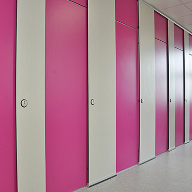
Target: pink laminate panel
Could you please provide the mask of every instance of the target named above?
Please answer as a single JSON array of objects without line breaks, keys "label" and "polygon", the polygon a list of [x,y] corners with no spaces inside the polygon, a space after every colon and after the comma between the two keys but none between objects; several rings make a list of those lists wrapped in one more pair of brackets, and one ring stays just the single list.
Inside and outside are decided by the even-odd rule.
[{"label": "pink laminate panel", "polygon": [[158,13],[156,12],[154,12],[155,24],[155,38],[156,38],[167,43],[168,38],[167,37],[167,19]]},{"label": "pink laminate panel", "polygon": [[62,192],[73,191],[79,188],[86,186],[87,182],[87,167],[88,163],[87,148],[87,131],[88,127],[87,98],[87,20],[87,9],[67,1],[55,0],[47,0],[46,3],[46,81],[46,161],[46,182],[47,192]]},{"label": "pink laminate panel", "polygon": [[[81,6],[81,5],[85,7],[87,7],[88,0],[61,0],[63,1],[72,3],[77,5],[77,6]],[[78,5],[78,4],[79,4],[80,5]]]},{"label": "pink laminate panel", "polygon": [[155,150],[155,155],[158,155],[168,150],[168,77],[167,54],[167,44],[162,42],[158,40],[155,40],[155,68],[156,92],[156,129]]},{"label": "pink laminate panel", "polygon": [[182,29],[176,25],[174,25],[174,41],[175,47],[179,48],[179,49],[183,50],[184,46],[184,41],[183,37],[184,39],[184,34]]},{"label": "pink laminate panel", "polygon": [[116,0],[115,2],[116,16],[116,20],[120,21],[134,28],[138,29],[138,11],[137,0]]},{"label": "pink laminate panel", "polygon": [[86,7],[87,7],[87,0],[71,0],[77,3]]},{"label": "pink laminate panel", "polygon": [[189,52],[192,56],[192,35],[189,35]]},{"label": "pink laminate panel", "polygon": [[192,140],[192,57],[190,54],[189,58],[190,56],[190,67],[189,68],[190,72],[189,77],[190,75],[190,140]]},{"label": "pink laminate panel", "polygon": [[139,125],[139,99],[138,66],[138,31],[130,28],[119,23],[116,23],[116,41],[117,63],[116,80],[117,92],[116,105],[117,103],[116,112],[116,116],[117,134],[116,138],[117,156],[117,172],[121,171],[138,163]]},{"label": "pink laminate panel", "polygon": [[184,79],[183,58],[183,51],[179,50],[175,48],[175,145],[177,146],[184,143]]},{"label": "pink laminate panel", "polygon": [[16,0],[8,0],[4,1],[0,1],[0,192],[17,192],[16,163],[16,130],[15,107],[15,65],[16,59],[15,61],[16,53]]}]

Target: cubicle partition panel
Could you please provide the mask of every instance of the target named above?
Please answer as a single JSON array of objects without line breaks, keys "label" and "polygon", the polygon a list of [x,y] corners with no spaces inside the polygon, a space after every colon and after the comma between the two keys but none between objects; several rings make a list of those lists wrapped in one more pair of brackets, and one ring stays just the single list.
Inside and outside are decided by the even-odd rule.
[{"label": "cubicle partition panel", "polygon": [[167,47],[168,49],[167,43],[168,45],[167,30],[167,19],[159,14],[160,13],[155,12],[155,79],[156,87],[155,85],[156,91],[156,127],[155,148],[155,154],[157,155],[164,152],[168,150],[168,97],[168,52]]},{"label": "cubicle partition panel", "polygon": [[174,42],[175,50],[174,48],[175,56],[175,147],[184,143],[184,50],[184,35],[183,30],[179,27],[175,25],[174,26]]},{"label": "cubicle partition panel", "polygon": [[115,0],[115,17],[116,21],[122,22],[122,23],[131,27],[135,29],[138,29],[138,1],[136,0]]},{"label": "cubicle partition panel", "polygon": [[16,52],[16,0],[7,0],[5,1],[0,1],[0,191],[4,192],[6,191],[13,192],[17,191],[16,164],[16,127],[15,122],[16,124],[15,103],[15,66],[16,60],[15,62]]},{"label": "cubicle partition panel", "polygon": [[87,0],[67,0],[73,2],[74,3],[87,8]]},{"label": "cubicle partition panel", "polygon": [[116,70],[116,78],[117,84],[116,97],[117,95],[116,102],[117,105],[116,110],[116,126],[117,134],[116,138],[117,160],[117,172],[119,172],[134,165],[138,163],[138,159],[139,139],[139,78],[138,55],[138,16],[136,15],[137,11],[137,1],[116,0],[116,55],[117,59]]},{"label": "cubicle partition panel", "polygon": [[189,54],[192,55],[192,35],[190,33],[189,36]]},{"label": "cubicle partition panel", "polygon": [[46,127],[46,182],[47,192],[73,191],[87,185],[87,176],[88,157],[87,153],[88,147],[88,135],[87,131],[88,127],[87,84],[87,8],[84,6],[87,1],[76,1],[80,4],[71,1],[51,0],[46,0],[46,64],[45,68],[46,80],[46,84],[45,91],[46,95],[45,99],[46,109],[45,117]]}]

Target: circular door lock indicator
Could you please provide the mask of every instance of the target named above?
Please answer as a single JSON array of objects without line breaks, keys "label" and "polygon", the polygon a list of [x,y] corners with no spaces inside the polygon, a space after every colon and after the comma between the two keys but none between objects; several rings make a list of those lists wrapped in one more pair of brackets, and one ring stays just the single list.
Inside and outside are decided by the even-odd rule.
[{"label": "circular door lock indicator", "polygon": [[95,105],[95,100],[93,99],[91,99],[91,105]]},{"label": "circular door lock indicator", "polygon": [[29,102],[25,99],[21,100],[21,105],[23,108],[27,107],[28,103]]}]

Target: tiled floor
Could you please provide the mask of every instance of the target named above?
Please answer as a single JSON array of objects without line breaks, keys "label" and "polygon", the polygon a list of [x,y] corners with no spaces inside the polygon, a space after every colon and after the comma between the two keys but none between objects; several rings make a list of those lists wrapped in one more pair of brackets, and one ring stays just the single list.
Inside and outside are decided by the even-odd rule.
[{"label": "tiled floor", "polygon": [[174,150],[170,152],[166,152],[158,156],[154,159],[142,165],[138,165],[118,174],[117,177],[111,179],[90,188],[83,188],[77,191],[80,192],[192,192],[192,140],[190,143],[179,146]]}]

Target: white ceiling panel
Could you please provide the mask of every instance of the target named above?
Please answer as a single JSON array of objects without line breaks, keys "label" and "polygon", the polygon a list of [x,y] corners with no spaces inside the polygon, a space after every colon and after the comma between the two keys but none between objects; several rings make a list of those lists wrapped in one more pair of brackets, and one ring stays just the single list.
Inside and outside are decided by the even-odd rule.
[{"label": "white ceiling panel", "polygon": [[185,3],[192,2],[192,0],[179,0],[183,3]]},{"label": "white ceiling panel", "polygon": [[187,6],[191,11],[192,9],[192,2],[188,3],[184,5]]},{"label": "white ceiling panel", "polygon": [[180,17],[175,19],[176,21],[177,22],[182,25],[184,26],[188,25],[192,25],[192,15],[187,15],[189,16]]},{"label": "white ceiling panel", "polygon": [[177,0],[143,0],[146,2],[159,10],[166,8],[171,7],[178,5],[181,5],[182,3],[181,1]]},{"label": "white ceiling panel", "polygon": [[161,11],[173,19],[176,18],[188,15],[192,14],[191,13],[191,12],[188,8],[183,5],[179,5],[177,6],[176,6],[169,8],[161,10]]},{"label": "white ceiling panel", "polygon": [[185,26],[186,29],[192,32],[192,25],[187,25],[189,26]]}]

